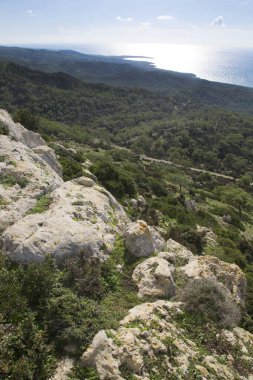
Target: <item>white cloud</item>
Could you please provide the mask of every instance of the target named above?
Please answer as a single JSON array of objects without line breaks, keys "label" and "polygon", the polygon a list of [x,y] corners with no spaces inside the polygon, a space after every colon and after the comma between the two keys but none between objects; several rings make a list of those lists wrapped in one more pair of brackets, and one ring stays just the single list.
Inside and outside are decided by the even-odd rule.
[{"label": "white cloud", "polygon": [[171,21],[175,19],[173,16],[167,15],[161,15],[157,17],[157,20],[164,21]]},{"label": "white cloud", "polygon": [[124,22],[130,22],[134,20],[130,17],[124,18],[120,16],[117,16],[116,19],[117,21]]},{"label": "white cloud", "polygon": [[33,10],[28,10],[27,13],[31,15],[32,13],[33,15]]},{"label": "white cloud", "polygon": [[224,21],[224,17],[223,16],[219,16],[213,20],[210,25],[212,27],[225,27],[226,25]]}]

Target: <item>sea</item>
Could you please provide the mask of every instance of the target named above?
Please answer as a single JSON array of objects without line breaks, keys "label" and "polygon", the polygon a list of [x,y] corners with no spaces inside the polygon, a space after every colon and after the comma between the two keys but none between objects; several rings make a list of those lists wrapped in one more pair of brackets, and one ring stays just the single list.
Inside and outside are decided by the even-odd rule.
[{"label": "sea", "polygon": [[119,56],[124,56],[124,59],[129,60],[147,61],[156,67],[162,69],[194,74],[198,77],[207,80],[251,87],[253,87],[253,47],[248,49],[242,48],[231,48],[223,47],[217,48],[208,46],[175,44],[116,44],[112,45],[86,45],[73,47],[74,50],[89,54],[97,54]]}]

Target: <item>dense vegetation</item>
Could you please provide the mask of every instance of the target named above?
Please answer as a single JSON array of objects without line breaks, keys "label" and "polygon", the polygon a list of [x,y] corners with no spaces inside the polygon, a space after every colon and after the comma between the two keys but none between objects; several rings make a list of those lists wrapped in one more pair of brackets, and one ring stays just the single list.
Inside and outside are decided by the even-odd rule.
[{"label": "dense vegetation", "polygon": [[[13,64],[1,63],[0,68],[0,83],[1,87],[0,106],[13,112],[21,108],[28,108],[32,114],[39,115],[51,119],[53,123],[43,120],[35,125],[35,129],[51,138],[66,139],[71,139],[94,146],[110,147],[114,144],[130,148],[139,154],[170,160],[179,165],[204,168],[208,170],[227,173],[237,177],[248,172],[249,177],[252,170],[253,132],[253,117],[216,108],[208,108],[200,105],[181,94],[172,96],[167,94],[151,92],[143,89],[115,88],[101,84],[85,84],[63,73],[53,74],[47,74],[30,70]],[[31,128],[31,119],[19,110],[18,119]]]},{"label": "dense vegetation", "polygon": [[[101,263],[95,259],[88,262],[81,257],[77,259],[68,260],[62,268],[56,268],[55,263],[48,257],[43,264],[33,264],[29,266],[15,266],[1,256],[0,269],[0,342],[1,346],[0,357],[0,377],[5,379],[26,380],[30,379],[39,380],[48,380],[55,368],[57,358],[67,352],[71,355],[79,356],[91,341],[96,332],[102,328],[108,329],[117,327],[119,321],[132,306],[139,302],[130,275],[134,263],[129,262],[124,245],[119,239],[113,253],[107,263]],[[120,273],[117,269],[117,265],[124,265],[124,272]]]}]

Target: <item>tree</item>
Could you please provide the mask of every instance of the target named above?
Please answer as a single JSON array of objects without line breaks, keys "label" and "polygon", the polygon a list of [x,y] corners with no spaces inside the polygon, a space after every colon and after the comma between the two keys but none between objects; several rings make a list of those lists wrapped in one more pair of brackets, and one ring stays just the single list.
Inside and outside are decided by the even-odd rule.
[{"label": "tree", "polygon": [[237,208],[239,215],[240,219],[242,216],[242,212],[243,210],[247,210],[251,208],[252,202],[250,197],[248,193],[242,189],[238,187],[231,186],[227,186],[225,187],[220,187],[219,190],[222,199],[227,203]]}]

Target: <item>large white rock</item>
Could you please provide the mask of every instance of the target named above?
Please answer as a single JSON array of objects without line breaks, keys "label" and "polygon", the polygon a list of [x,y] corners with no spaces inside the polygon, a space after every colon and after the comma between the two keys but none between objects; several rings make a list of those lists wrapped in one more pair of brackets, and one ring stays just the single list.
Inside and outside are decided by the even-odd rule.
[{"label": "large white rock", "polygon": [[47,146],[45,140],[41,137],[39,133],[36,133],[32,131],[28,130],[19,123],[15,123],[12,119],[8,112],[0,108],[0,122],[6,126],[8,131],[8,135],[10,139],[20,143],[31,149],[47,163],[57,174],[62,175],[62,169],[54,152],[51,148]]},{"label": "large white rock", "polygon": [[241,302],[245,302],[246,287],[247,283],[246,280],[245,275],[241,269],[235,264],[226,263],[213,256],[200,256],[196,257],[183,267],[181,269],[186,276],[190,279],[195,279],[206,278],[213,279],[217,281],[227,289],[231,295],[236,301]]},{"label": "large white rock", "polygon": [[[62,178],[38,155],[25,145],[12,139],[8,136],[0,135],[0,195],[0,233],[18,220],[27,213],[27,211],[33,207],[39,197],[59,187],[63,182]],[[8,179],[14,183],[6,184],[6,179]],[[17,183],[14,182],[21,182],[21,186]]]},{"label": "large white rock", "polygon": [[19,123],[15,123],[12,119],[8,112],[6,110],[0,109],[0,120],[7,128],[8,129],[10,138],[23,144],[32,149],[39,146],[46,145],[45,141],[44,140],[40,135],[39,133],[36,133],[25,128]]},{"label": "large white rock", "polygon": [[98,186],[93,186],[93,181],[88,178],[81,178],[67,182],[62,185],[56,190],[50,194],[52,201],[49,210],[41,214],[28,215],[7,229],[3,235],[3,253],[8,256],[12,260],[19,263],[29,263],[35,261],[43,261],[46,255],[48,254],[55,258],[58,263],[68,257],[82,254],[86,257],[94,257],[105,258],[112,250],[114,245],[115,237],[121,230],[128,219],[123,209],[112,196],[105,190]]},{"label": "large white rock", "polygon": [[175,294],[175,284],[173,278],[174,267],[165,260],[161,258],[156,257],[152,257],[147,259],[136,267],[132,275],[133,280],[137,285],[139,289],[138,295],[140,298],[149,296],[158,298],[171,297]]},{"label": "large white rock", "polygon": [[141,257],[150,256],[156,252],[162,251],[165,245],[165,241],[155,229],[155,228],[148,226],[145,221],[139,220],[140,221],[129,223],[125,233],[125,240],[126,246],[129,252],[133,255],[137,257]]}]

